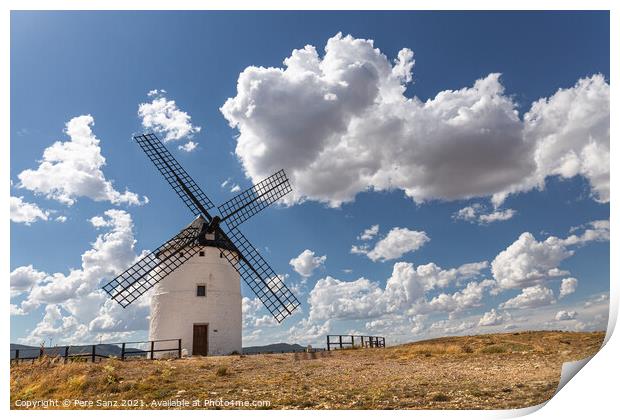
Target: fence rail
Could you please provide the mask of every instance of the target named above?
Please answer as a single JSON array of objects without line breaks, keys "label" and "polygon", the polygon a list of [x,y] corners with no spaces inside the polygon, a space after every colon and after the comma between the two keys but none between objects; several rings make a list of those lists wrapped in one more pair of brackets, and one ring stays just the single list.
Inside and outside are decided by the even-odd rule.
[{"label": "fence rail", "polygon": [[333,349],[340,349],[360,347],[365,348],[385,348],[385,337],[357,335],[327,335],[327,350],[330,351]]},{"label": "fence rail", "polygon": [[[34,363],[35,360],[47,357],[62,359],[64,363],[71,361],[89,361],[94,363],[98,360],[105,359],[112,357],[117,357],[121,360],[125,360],[131,358],[145,358],[154,359],[156,353],[163,352],[170,353],[181,359],[182,355],[181,339],[166,339],[162,340],[139,341],[116,343],[94,344],[87,345],[59,346],[47,348],[43,347],[38,349],[34,348],[18,349],[11,350],[11,354],[10,359],[11,363],[19,364],[22,361],[30,360]],[[175,342],[176,346],[169,348],[156,348],[156,343],[163,343],[166,342]],[[148,349],[141,349],[136,347],[147,343]],[[132,345],[130,348],[126,345]]]}]

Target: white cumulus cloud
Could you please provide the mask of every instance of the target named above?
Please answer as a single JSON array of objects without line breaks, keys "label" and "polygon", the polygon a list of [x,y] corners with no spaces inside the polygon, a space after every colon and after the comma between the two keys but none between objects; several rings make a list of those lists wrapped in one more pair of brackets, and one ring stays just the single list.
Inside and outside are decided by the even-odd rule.
[{"label": "white cumulus cloud", "polygon": [[290,260],[289,263],[297,273],[304,277],[310,277],[316,269],[323,266],[327,258],[326,256],[316,256],[314,251],[306,249],[296,257]]},{"label": "white cumulus cloud", "polygon": [[530,287],[524,288],[520,294],[499,305],[500,309],[506,309],[513,308],[518,309],[531,308],[535,308],[555,303],[555,299],[552,290],[541,285],[538,285]]},{"label": "white cumulus cloud", "polygon": [[609,85],[600,74],[587,78],[581,79],[571,88],[558,90],[552,97],[539,99],[524,116],[525,128],[524,136],[528,142],[535,142],[536,146],[535,158],[537,169],[533,177],[528,180],[520,189],[525,190],[529,189],[529,183],[539,186],[544,185],[544,178],[550,175],[557,175],[566,179],[582,174],[591,184],[593,197],[599,202],[609,202],[610,150],[610,96]]},{"label": "white cumulus cloud", "polygon": [[551,236],[543,241],[537,241],[531,233],[527,232],[522,233],[517,240],[497,255],[491,264],[493,274],[500,288],[505,289],[523,288],[544,283],[548,279],[565,275],[569,272],[558,267],[561,262],[574,254],[574,247],[581,246],[594,241],[609,241],[609,220],[599,220],[588,223],[585,227],[580,227],[581,233],[574,233],[565,238]]},{"label": "white cumulus cloud", "polygon": [[358,237],[359,240],[366,241],[372,240],[378,233],[379,231],[379,226],[380,225],[376,224],[364,230]]},{"label": "white cumulus cloud", "polygon": [[460,281],[478,277],[487,266],[486,262],[465,264],[457,268],[443,269],[433,263],[417,266],[404,262],[394,263],[392,274],[387,280],[385,288],[380,287],[378,283],[365,278],[360,278],[354,281],[342,281],[330,276],[318,280],[309,295],[310,320],[335,319],[365,319],[373,317],[381,317],[388,314],[404,314],[414,315],[435,312],[457,312],[480,304],[484,291],[495,285],[494,281],[469,282],[464,288],[452,294],[443,293],[434,297],[428,297],[429,293],[435,289],[448,287]]},{"label": "white cumulus cloud", "polygon": [[568,278],[563,279],[561,283],[559,297],[560,299],[575,292],[577,287],[578,281],[576,278],[572,277]]},{"label": "white cumulus cloud", "polygon": [[506,322],[511,319],[510,315],[507,313],[498,313],[495,309],[491,309],[490,311],[483,314],[478,323],[478,326],[495,326],[500,325]]},{"label": "white cumulus cloud", "polygon": [[476,223],[484,225],[499,221],[505,221],[511,219],[516,213],[516,211],[512,209],[503,209],[505,210],[496,209],[489,211],[486,207],[479,203],[476,203],[470,206],[467,206],[457,211],[453,216],[454,219],[467,221],[471,223]]},{"label": "white cumulus cloud", "polygon": [[190,140],[186,143],[178,146],[178,149],[187,152],[191,152],[196,149],[196,147],[199,145],[195,142]]},{"label": "white cumulus cloud", "polygon": [[19,295],[29,290],[48,275],[44,272],[36,270],[31,264],[27,266],[21,266],[17,268],[10,273],[10,289],[12,297]]},{"label": "white cumulus cloud", "polygon": [[87,197],[97,201],[108,201],[114,204],[128,204],[137,205],[146,203],[146,196],[141,202],[138,195],[127,190],[123,193],[116,190],[111,181],[106,179],[102,169],[107,162],[101,153],[100,142],[92,131],[94,120],[91,115],[83,115],[71,119],[66,125],[66,133],[70,139],[64,142],[58,141],[46,148],[38,168],[25,170],[18,175],[20,181],[18,187],[27,189],[67,205],[73,205],[78,197]]},{"label": "white cumulus cloud", "polygon": [[427,243],[430,239],[424,231],[416,231],[405,228],[399,228],[398,227],[390,230],[386,237],[378,241],[372,249],[367,246],[353,246],[351,252],[355,254],[363,254],[373,261],[385,261],[399,258],[405,254],[417,250]]},{"label": "white cumulus cloud", "polygon": [[452,294],[442,293],[425,303],[422,307],[421,312],[429,311],[432,312],[442,312],[452,314],[464,311],[464,310],[480,306],[481,307],[485,292],[494,287],[495,283],[493,280],[487,279],[479,282],[471,281],[464,288]]},{"label": "white cumulus cloud", "polygon": [[499,285],[502,289],[520,288],[541,283],[556,272],[551,270],[556,269],[560,262],[573,255],[574,251],[568,249],[561,239],[552,236],[541,242],[537,241],[531,233],[525,232],[520,235],[518,239],[507,248],[496,256],[491,265],[493,274]]},{"label": "white cumulus cloud", "polygon": [[23,197],[16,197],[10,196],[10,220],[15,223],[22,223],[26,225],[30,225],[38,220],[48,220],[49,216],[49,211],[43,210],[35,203],[30,203],[23,200]]},{"label": "white cumulus cloud", "polygon": [[126,211],[112,209],[105,212],[98,225],[107,230],[97,236],[90,249],[82,253],[82,264],[80,269],[72,269],[67,273],[46,274],[36,270],[31,265],[19,267],[11,273],[12,295],[26,295],[19,305],[15,305],[13,313],[26,314],[41,306],[45,306],[45,316],[22,342],[37,343],[42,339],[53,336],[55,341],[80,342],[92,341],[99,336],[109,339],[116,339],[135,331],[147,329],[146,319],[148,312],[148,296],[144,296],[127,308],[123,308],[108,297],[100,287],[121,272],[138,258],[134,249],[133,223],[130,215]]},{"label": "white cumulus cloud", "polygon": [[555,316],[555,320],[558,321],[574,320],[577,316],[577,312],[575,311],[571,311],[561,310],[560,312],[559,310]]},{"label": "white cumulus cloud", "polygon": [[[609,166],[609,84],[599,75],[580,79],[575,85],[534,103],[522,121],[513,98],[506,93],[499,74],[492,73],[461,89],[440,91],[434,98],[425,101],[404,96],[407,85],[413,81],[413,52],[405,47],[392,62],[369,40],[338,34],[328,40],[322,55],[311,45],[293,51],[283,62],[283,67],[248,67],[239,75],[236,94],[220,108],[230,125],[238,130],[236,153],[247,175],[257,182],[283,167],[295,189],[288,202],[306,199],[316,200],[335,206],[352,200],[361,191],[399,189],[418,202],[434,199],[462,199],[491,196],[496,206],[510,193],[544,187],[545,177],[557,175],[567,178],[581,174],[589,180],[596,200],[608,200]],[[510,214],[504,213],[494,217],[506,218]]]},{"label": "white cumulus cloud", "polygon": [[[151,130],[164,135],[163,139],[165,142],[170,141],[176,141],[186,138],[190,138],[201,131],[201,127],[193,125],[189,114],[179,109],[175,101],[167,99],[163,90],[151,90],[148,96],[152,98],[151,102],[139,103],[138,114],[141,119],[143,128]],[[195,149],[196,143],[191,141],[180,147],[183,150],[189,152]]]}]

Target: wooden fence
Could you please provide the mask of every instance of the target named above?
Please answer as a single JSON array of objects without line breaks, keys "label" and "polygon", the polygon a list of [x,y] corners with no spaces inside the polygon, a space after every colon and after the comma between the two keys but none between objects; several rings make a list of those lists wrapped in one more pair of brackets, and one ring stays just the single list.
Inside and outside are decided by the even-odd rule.
[{"label": "wooden fence", "polygon": [[[11,350],[11,355],[10,359],[11,363],[19,364],[22,361],[30,360],[34,363],[35,360],[45,357],[60,359],[65,363],[69,361],[89,361],[94,363],[99,360],[114,357],[124,360],[131,358],[143,358],[154,359],[155,353],[162,352],[167,352],[179,358],[182,357],[181,339],[168,339],[166,340],[136,341],[132,342],[114,343],[70,346],[59,346],[48,348],[42,347],[38,349],[32,348]],[[154,346],[159,342],[173,342],[177,344],[174,347],[161,349]],[[143,344],[147,344],[148,349],[140,349],[135,347]],[[133,345],[129,347],[126,345]]]},{"label": "wooden fence", "polygon": [[327,335],[327,350],[330,351],[333,349],[340,349],[360,347],[365,348],[381,348],[385,347],[385,338],[377,336],[349,335]]}]

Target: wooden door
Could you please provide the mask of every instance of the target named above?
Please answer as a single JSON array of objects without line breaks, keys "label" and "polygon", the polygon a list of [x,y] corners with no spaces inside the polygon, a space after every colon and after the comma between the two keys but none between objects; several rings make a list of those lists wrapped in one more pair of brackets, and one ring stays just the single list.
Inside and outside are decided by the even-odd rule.
[{"label": "wooden door", "polygon": [[198,355],[207,356],[208,352],[208,324],[195,324],[193,328],[193,346],[192,355]]}]

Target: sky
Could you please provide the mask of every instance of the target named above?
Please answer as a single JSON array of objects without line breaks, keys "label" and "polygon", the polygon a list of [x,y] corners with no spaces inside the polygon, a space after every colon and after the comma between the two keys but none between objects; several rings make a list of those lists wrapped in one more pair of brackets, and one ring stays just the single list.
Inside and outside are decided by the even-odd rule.
[{"label": "sky", "polygon": [[135,133],[155,132],[215,204],[220,203],[284,167],[294,192],[242,225],[244,232],[302,303],[300,310],[278,325],[243,284],[243,345],[286,342],[324,346],[325,334],[383,335],[389,344],[439,336],[531,329],[604,330],[607,324],[609,276],[609,14],[599,12],[11,12],[11,341],[35,344],[46,342],[74,344],[148,337],[148,298],[123,308],[106,298],[101,286],[191,222],[192,216],[130,137]]}]

